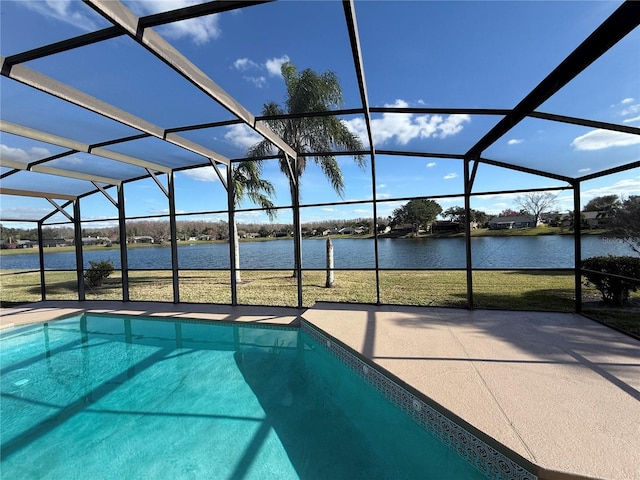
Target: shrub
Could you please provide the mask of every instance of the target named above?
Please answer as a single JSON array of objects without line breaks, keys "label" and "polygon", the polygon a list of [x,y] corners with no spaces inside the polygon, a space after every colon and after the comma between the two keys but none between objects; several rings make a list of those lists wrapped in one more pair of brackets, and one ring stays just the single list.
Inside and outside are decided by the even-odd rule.
[{"label": "shrub", "polygon": [[[601,256],[599,257],[592,257],[582,261],[582,268],[594,272],[582,272],[588,283],[593,284],[601,293],[604,304],[618,305],[622,305],[628,301],[629,293],[637,291],[640,286],[640,258],[627,256]],[[627,277],[635,280],[628,280],[616,277],[617,276]]]},{"label": "shrub", "polygon": [[89,260],[90,268],[84,272],[84,279],[88,286],[93,287],[101,286],[104,280],[110,276],[114,269],[114,265],[109,261],[102,261],[98,262],[90,261]]}]

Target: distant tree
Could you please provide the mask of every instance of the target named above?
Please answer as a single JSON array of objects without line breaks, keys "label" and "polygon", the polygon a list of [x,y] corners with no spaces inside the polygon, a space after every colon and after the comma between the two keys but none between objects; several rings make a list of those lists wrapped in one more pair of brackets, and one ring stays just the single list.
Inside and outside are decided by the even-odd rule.
[{"label": "distant tree", "polygon": [[426,229],[431,224],[442,211],[442,207],[436,202],[432,200],[420,199],[410,200],[406,205],[394,210],[392,223],[395,225],[408,224],[412,224],[414,233],[422,226]]},{"label": "distant tree", "polygon": [[617,210],[622,204],[622,203],[617,195],[614,194],[612,195],[599,196],[592,199],[584,206],[583,211],[598,212],[606,210],[613,211]]},{"label": "distant tree", "polygon": [[595,197],[586,204],[583,211],[597,212],[597,218],[604,219],[610,219],[615,216],[616,212],[622,205],[622,203],[617,195],[610,195]]},{"label": "distant tree", "polygon": [[547,192],[531,192],[517,198],[517,203],[527,215],[531,216],[536,227],[540,220],[541,214],[552,209],[554,207],[557,195]]},{"label": "distant tree", "polygon": [[442,213],[442,217],[451,221],[460,221],[461,217],[463,220],[465,215],[465,210],[463,207],[456,206],[450,207],[443,212]]},{"label": "distant tree", "polygon": [[259,230],[258,233],[259,236],[264,238],[269,236],[271,233],[271,231],[264,225],[262,225]]},{"label": "distant tree", "polygon": [[509,208],[502,211],[497,215],[500,217],[505,217],[518,216],[520,213]]},{"label": "distant tree", "polygon": [[607,236],[619,239],[626,243],[633,251],[640,254],[640,196],[631,196],[622,203],[620,207],[610,221],[608,228]]},{"label": "distant tree", "polygon": [[[445,219],[447,218],[451,221],[465,223],[466,213],[464,208],[459,206],[455,206],[449,208],[442,213],[442,215]],[[481,225],[486,223],[490,220],[489,215],[482,211],[470,209],[470,219],[472,222],[476,222]]]}]

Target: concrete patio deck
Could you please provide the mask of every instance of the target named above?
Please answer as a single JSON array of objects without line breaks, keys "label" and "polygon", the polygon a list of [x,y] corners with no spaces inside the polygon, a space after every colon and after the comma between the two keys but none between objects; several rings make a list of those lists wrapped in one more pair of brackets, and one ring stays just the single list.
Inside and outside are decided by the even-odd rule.
[{"label": "concrete patio deck", "polygon": [[433,308],[393,307],[321,303],[307,310],[267,307],[235,307],[211,305],[105,302],[42,302],[14,308],[0,309],[0,328],[50,320],[82,311],[215,320],[296,325],[302,317],[466,422],[541,468],[540,478],[597,478],[617,480],[640,479],[640,342],[578,315],[557,313],[466,310]]}]

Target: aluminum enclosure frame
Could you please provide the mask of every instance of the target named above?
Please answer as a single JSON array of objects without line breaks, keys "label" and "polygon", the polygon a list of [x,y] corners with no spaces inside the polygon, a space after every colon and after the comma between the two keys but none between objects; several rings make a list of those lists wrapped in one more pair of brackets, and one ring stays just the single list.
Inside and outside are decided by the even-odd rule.
[{"label": "aluminum enclosure frame", "polygon": [[[133,128],[140,133],[94,145],[63,138],[22,125],[0,121],[1,131],[67,148],[65,152],[24,165],[3,159],[1,165],[13,169],[3,174],[1,180],[21,171],[36,172],[87,181],[93,186],[80,196],[41,190],[15,190],[0,186],[0,194],[33,196],[67,201],[61,208],[73,205],[79,299],[83,301],[81,237],[79,199],[99,192],[109,198],[108,189],[116,188],[118,216],[120,231],[123,287],[123,300],[128,301],[128,265],[125,246],[124,187],[127,183],[151,177],[162,187],[155,175],[167,175],[170,225],[174,234],[176,218],[173,176],[179,169],[116,153],[105,147],[151,136],[195,154],[199,160],[188,168],[209,166],[222,176],[216,165],[225,165],[227,172],[228,216],[230,226],[239,210],[234,210],[232,184],[229,174],[233,163],[246,159],[231,159],[180,136],[180,132],[234,124],[245,124],[271,142],[295,163],[300,155],[267,127],[269,118],[254,115],[150,28],[155,26],[235,9],[244,9],[269,1],[209,2],[145,17],[137,17],[118,1],[85,0],[86,4],[110,22],[113,26],[3,58],[1,75]],[[371,160],[373,217],[377,219],[376,172],[376,155],[446,158],[461,161],[464,169],[464,205],[469,219],[471,197],[487,193],[473,191],[473,181],[479,164],[486,164],[566,182],[574,197],[574,211],[579,211],[581,182],[640,167],[640,160],[613,168],[574,178],[517,164],[485,158],[483,153],[526,118],[571,124],[640,136],[640,128],[536,111],[540,106],[640,24],[640,2],[627,0],[528,94],[512,109],[469,109],[372,107],[369,103],[354,0],[343,0],[343,7],[362,107],[343,111],[308,113],[308,117],[325,115],[358,114],[364,117],[370,148],[362,152]],[[213,124],[183,125],[163,128],[23,66],[26,62],[122,36],[127,35],[175,71],[194,87],[225,108],[235,118]],[[494,115],[498,122],[467,151],[451,154],[432,152],[409,152],[376,149],[371,124],[371,113],[456,114]],[[84,173],[47,166],[48,162],[76,152],[81,152],[144,168],[149,175],[122,179]],[[302,307],[302,280],[300,208],[299,188],[292,204],[283,208],[292,208],[295,228],[294,245],[298,283],[298,307]],[[580,227],[574,230],[576,312],[581,311]],[[470,239],[470,225],[466,222],[467,308],[473,308],[473,274]],[[172,256],[173,302],[180,302],[176,239],[172,233]],[[235,238],[229,241],[232,304],[237,305],[234,254]],[[374,228],[376,299],[380,304],[380,286],[377,229]],[[58,209],[36,221],[42,248],[42,226]],[[40,256],[42,298],[45,298],[44,261]],[[346,155],[353,152],[316,152],[331,155]],[[3,221],[26,221],[4,217]]]}]

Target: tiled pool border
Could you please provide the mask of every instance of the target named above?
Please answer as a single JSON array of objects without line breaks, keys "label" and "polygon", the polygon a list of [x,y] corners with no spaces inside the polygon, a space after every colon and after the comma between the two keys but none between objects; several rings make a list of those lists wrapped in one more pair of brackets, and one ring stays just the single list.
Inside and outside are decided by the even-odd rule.
[{"label": "tiled pool border", "polygon": [[368,384],[374,388],[393,404],[422,427],[458,453],[462,457],[491,479],[500,480],[538,480],[537,476],[515,461],[488,444],[434,408],[380,371],[377,367],[359,357],[307,321],[302,318],[301,329]]}]

